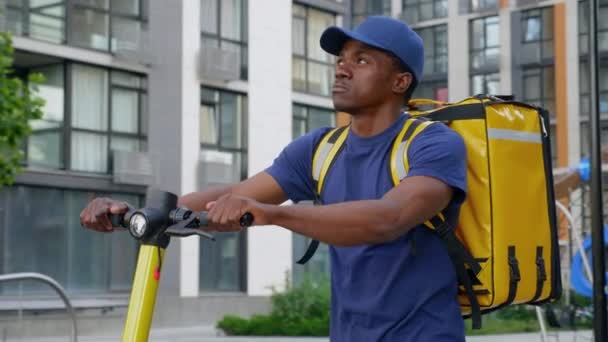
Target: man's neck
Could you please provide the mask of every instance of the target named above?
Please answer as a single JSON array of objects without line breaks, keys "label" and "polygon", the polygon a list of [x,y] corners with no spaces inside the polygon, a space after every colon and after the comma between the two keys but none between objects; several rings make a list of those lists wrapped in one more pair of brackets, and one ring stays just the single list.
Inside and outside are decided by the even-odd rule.
[{"label": "man's neck", "polygon": [[384,131],[392,125],[399,117],[401,113],[401,106],[389,103],[384,106],[377,108],[365,110],[362,110],[352,115],[351,124],[353,132],[359,136],[364,137],[368,137],[376,135]]}]

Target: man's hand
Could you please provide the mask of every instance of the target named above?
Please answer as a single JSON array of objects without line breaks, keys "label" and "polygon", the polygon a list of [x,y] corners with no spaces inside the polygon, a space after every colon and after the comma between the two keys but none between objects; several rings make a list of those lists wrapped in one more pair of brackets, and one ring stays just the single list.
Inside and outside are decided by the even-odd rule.
[{"label": "man's hand", "polygon": [[250,198],[229,193],[222,196],[216,201],[207,203],[208,217],[210,222],[209,227],[204,230],[225,232],[240,231],[244,228],[240,226],[240,220],[243,215],[248,212],[252,214],[254,218],[253,225],[263,225],[270,224],[270,218],[274,205],[269,205],[260,203]]},{"label": "man's hand", "polygon": [[109,232],[114,231],[108,215],[111,214],[121,214],[127,212],[130,206],[126,202],[113,200],[109,198],[96,198],[88,204],[86,208],[81,211],[80,218],[81,226],[94,230],[102,232]]}]

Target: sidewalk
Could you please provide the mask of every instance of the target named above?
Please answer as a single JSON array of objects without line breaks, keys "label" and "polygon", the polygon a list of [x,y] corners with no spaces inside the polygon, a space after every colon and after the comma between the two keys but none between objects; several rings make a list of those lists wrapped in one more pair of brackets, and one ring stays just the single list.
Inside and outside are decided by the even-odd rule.
[{"label": "sidewalk", "polygon": [[[255,342],[329,342],[329,338],[287,337],[236,337],[216,336],[216,332],[214,328],[210,326],[201,326],[199,327],[171,328],[163,329],[153,329],[149,341],[152,342],[244,342],[248,341]],[[542,342],[540,333],[527,333],[521,334],[494,335],[467,337],[466,342]],[[593,341],[591,331],[580,331],[576,332],[563,332],[558,335],[550,334],[546,342],[551,342],[555,341],[564,342],[578,342]],[[78,342],[113,342],[120,341],[120,336],[98,336],[94,337],[79,337]],[[8,339],[7,342],[19,341],[38,342],[64,342],[70,340],[66,337],[64,338],[14,339]]]}]

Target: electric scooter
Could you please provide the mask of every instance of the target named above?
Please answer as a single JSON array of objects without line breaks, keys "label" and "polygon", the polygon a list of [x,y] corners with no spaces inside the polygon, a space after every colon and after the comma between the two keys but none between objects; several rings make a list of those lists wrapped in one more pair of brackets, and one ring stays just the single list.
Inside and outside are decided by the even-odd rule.
[{"label": "electric scooter", "polygon": [[[122,342],[146,342],[148,338],[159,284],[164,253],[169,244],[171,237],[184,237],[196,235],[215,241],[213,236],[199,229],[208,226],[207,212],[194,212],[186,208],[177,207],[177,195],[154,189],[149,189],[146,195],[146,203],[144,208],[130,210],[123,214],[114,214],[109,216],[114,228],[128,230],[131,236],[141,242],[122,338]],[[250,226],[253,222],[254,218],[252,214],[246,212],[240,219],[241,226],[245,228]]]}]

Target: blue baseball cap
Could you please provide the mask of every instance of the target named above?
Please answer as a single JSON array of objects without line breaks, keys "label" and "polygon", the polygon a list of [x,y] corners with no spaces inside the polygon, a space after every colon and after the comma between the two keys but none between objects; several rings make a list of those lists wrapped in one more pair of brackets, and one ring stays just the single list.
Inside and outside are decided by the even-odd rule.
[{"label": "blue baseball cap", "polygon": [[405,66],[411,71],[414,77],[414,84],[418,84],[422,77],[424,65],[424,49],[423,42],[419,35],[410,28],[406,23],[387,16],[370,16],[351,31],[336,26],[332,26],[326,29],[321,36],[320,40],[320,44],[323,49],[330,54],[338,56],[343,46],[347,40],[353,39],[375,48],[388,52],[395,56]]}]

